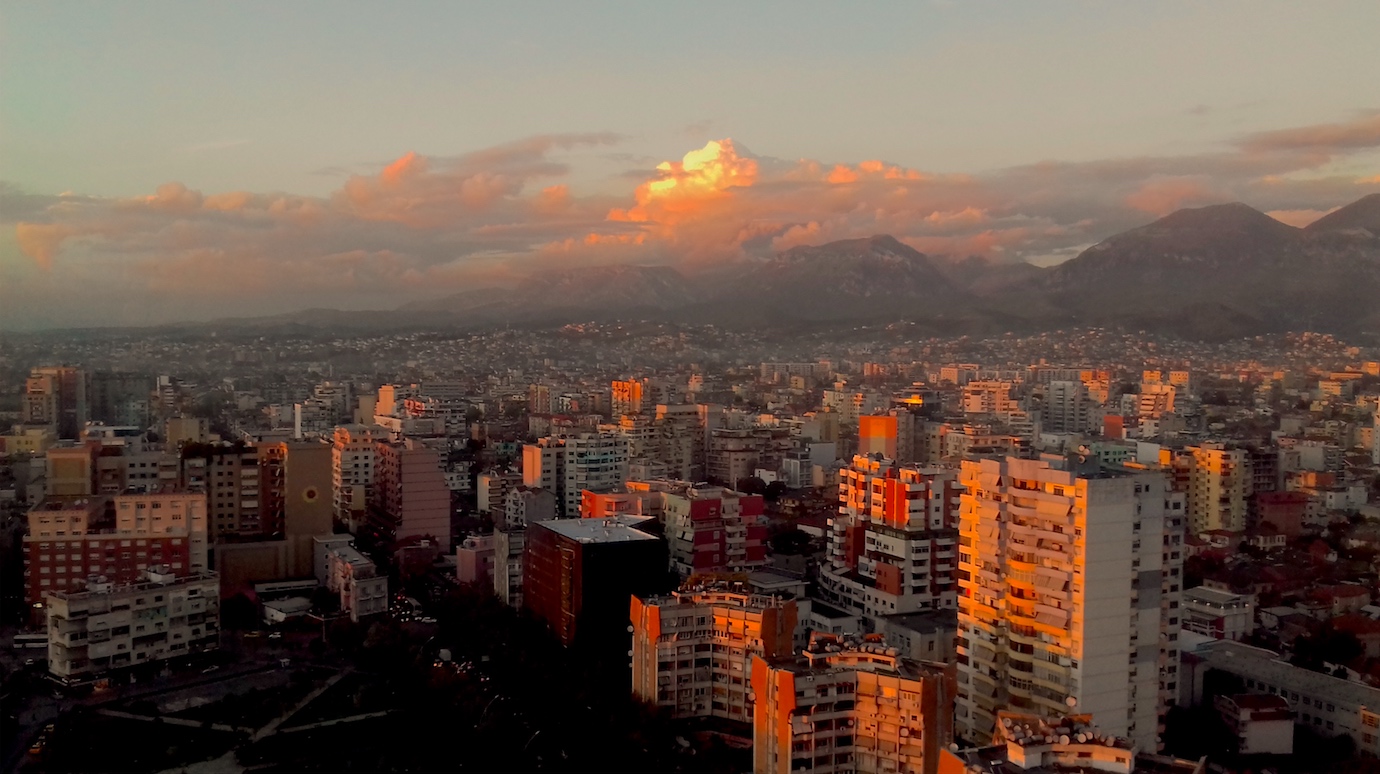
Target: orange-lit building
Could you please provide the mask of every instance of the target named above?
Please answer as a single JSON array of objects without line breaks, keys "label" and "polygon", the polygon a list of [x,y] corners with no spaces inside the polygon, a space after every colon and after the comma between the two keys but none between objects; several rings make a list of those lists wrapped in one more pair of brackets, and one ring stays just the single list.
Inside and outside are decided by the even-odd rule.
[{"label": "orange-lit building", "polygon": [[897,459],[898,420],[896,416],[863,416],[859,418],[858,454],[865,456],[877,454],[892,460]]},{"label": "orange-lit building", "polygon": [[661,497],[660,492],[649,489],[636,489],[636,482],[628,482],[628,491],[603,492],[581,491],[580,518],[603,518],[626,515],[639,516],[653,516],[659,513]]},{"label": "orange-lit building", "polygon": [[720,487],[680,485],[662,492],[662,515],[672,568],[683,577],[698,573],[746,572],[764,567],[767,563],[766,550],[767,527],[764,498]]},{"label": "orange-lit building", "polygon": [[1097,462],[1046,456],[1043,460],[987,459],[963,462],[960,525],[957,732],[972,743],[991,738],[1001,709],[1015,709],[1045,714],[1068,712],[1070,699],[1078,712],[1091,714],[1107,733],[1131,739],[1143,750],[1156,750],[1163,716],[1177,695],[1184,495],[1170,491],[1165,474],[1100,468]]},{"label": "orange-lit building", "polygon": [[861,643],[848,643],[833,637],[816,635],[798,659],[774,662],[754,656],[752,666],[754,772],[761,774],[911,772],[919,774],[938,774],[941,752],[952,737],[953,667],[905,660],[874,636]]},{"label": "orange-lit building", "polygon": [[820,571],[820,593],[827,602],[871,618],[956,606],[957,521],[959,493],[956,471],[904,467],[887,458],[858,456],[840,473],[838,513],[829,521],[827,562]]},{"label": "orange-lit building", "polygon": [[348,526],[352,532],[366,519],[369,499],[374,483],[377,466],[377,443],[388,439],[389,432],[383,426],[352,424],[335,427],[332,437],[332,483],[334,519],[336,523]]},{"label": "orange-lit building", "polygon": [[704,583],[691,583],[671,595],[631,599],[633,694],[642,700],[670,710],[677,717],[714,717],[743,722],[752,722],[750,679],[753,656],[760,656],[772,660],[790,657],[797,618],[796,601],[742,591],[743,584],[712,580]]}]

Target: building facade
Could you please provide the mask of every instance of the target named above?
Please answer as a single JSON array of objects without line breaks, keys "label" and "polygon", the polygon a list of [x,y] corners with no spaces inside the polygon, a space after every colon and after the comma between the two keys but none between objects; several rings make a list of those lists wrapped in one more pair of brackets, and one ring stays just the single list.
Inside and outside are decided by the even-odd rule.
[{"label": "building facade", "polygon": [[432,539],[443,554],[452,548],[451,523],[451,499],[438,453],[409,439],[400,443],[380,443],[376,445],[376,465],[374,495],[370,517],[375,526],[392,542],[415,537]]},{"label": "building facade", "polygon": [[839,472],[839,512],[829,520],[827,561],[820,570],[820,593],[827,602],[871,618],[956,606],[957,521],[959,492],[956,471],[903,466],[879,456],[855,456],[849,467]]},{"label": "building facade", "polygon": [[178,575],[205,572],[210,568],[205,493],[162,491],[158,492],[75,498],[49,498],[28,512],[29,531],[24,537],[26,565],[26,598],[30,605],[42,602],[48,593],[69,591],[86,583],[89,577],[105,578],[103,582],[124,585],[137,582],[150,568],[161,566]]},{"label": "building facade", "polygon": [[49,673],[68,684],[97,678],[108,671],[217,649],[219,641],[219,582],[216,574],[201,572],[178,576],[159,566],[145,572],[140,582],[120,584],[94,580],[69,590],[51,592],[47,597],[47,630],[49,637]]},{"label": "building facade", "polygon": [[766,566],[766,522],[763,496],[745,494],[719,487],[700,487],[685,485],[660,492],[663,519],[672,569],[685,578],[697,573],[749,572]]},{"label": "building facade", "polygon": [[659,539],[635,527],[649,520],[630,516],[601,519],[560,519],[529,524],[525,538],[523,592],[525,606],[547,623],[564,645],[570,646],[578,641],[601,643],[627,640],[629,597],[659,592],[666,579],[664,546]]},{"label": "building facade", "polygon": [[959,734],[972,742],[991,738],[999,710],[1010,709],[1050,714],[1069,711],[1069,700],[1080,713],[1091,714],[1106,733],[1133,739],[1141,749],[1156,750],[1162,718],[1176,690],[1181,587],[1183,502],[1159,472],[1135,473],[1062,458],[1027,460],[1009,458],[966,461],[961,465],[964,491],[960,513],[958,695],[955,724]]},{"label": "building facade", "polygon": [[631,599],[633,694],[644,701],[668,709],[677,718],[714,717],[747,723],[752,720],[751,667],[754,655],[772,660],[791,656],[796,619],[796,602],[776,597],[751,593],[724,581],[685,586],[671,595]]},{"label": "building facade", "polygon": [[815,637],[799,659],[776,663],[754,656],[752,666],[754,771],[760,774],[915,772],[919,774],[937,774],[941,752],[952,737],[953,668],[907,661],[877,642],[849,643],[835,637]]}]

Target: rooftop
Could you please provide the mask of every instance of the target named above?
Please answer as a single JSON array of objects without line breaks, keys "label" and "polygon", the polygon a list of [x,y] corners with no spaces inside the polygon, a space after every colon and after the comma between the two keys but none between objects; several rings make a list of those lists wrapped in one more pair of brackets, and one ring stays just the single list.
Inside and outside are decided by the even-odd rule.
[{"label": "rooftop", "polygon": [[563,519],[541,522],[539,524],[563,536],[584,544],[590,544],[657,540],[657,537],[637,529],[637,526],[651,520],[650,517],[641,517],[621,515],[604,518],[572,519]]}]

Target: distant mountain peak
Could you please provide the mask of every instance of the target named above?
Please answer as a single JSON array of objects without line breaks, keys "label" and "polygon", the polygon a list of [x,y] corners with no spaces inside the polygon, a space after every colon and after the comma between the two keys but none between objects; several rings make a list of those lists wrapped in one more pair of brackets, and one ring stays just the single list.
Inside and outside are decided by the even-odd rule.
[{"label": "distant mountain peak", "polygon": [[780,253],[778,258],[789,262],[825,259],[860,258],[870,257],[879,258],[900,258],[910,260],[927,261],[927,256],[890,235],[882,234],[867,237],[834,241],[819,245],[804,245],[791,248]]},{"label": "distant mountain peak", "polygon": [[1305,232],[1316,233],[1363,229],[1380,238],[1380,193],[1368,195],[1325,216],[1306,227]]},{"label": "distant mountain peak", "polygon": [[1278,233],[1290,233],[1299,230],[1294,227],[1287,225],[1244,203],[1236,202],[1195,208],[1180,209],[1145,227],[1159,229],[1230,231],[1272,230]]}]

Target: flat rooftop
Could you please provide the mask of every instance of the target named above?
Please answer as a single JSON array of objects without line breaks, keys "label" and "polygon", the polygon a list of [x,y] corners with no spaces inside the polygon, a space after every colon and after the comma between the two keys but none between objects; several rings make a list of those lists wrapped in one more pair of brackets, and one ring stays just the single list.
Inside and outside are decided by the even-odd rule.
[{"label": "flat rooftop", "polygon": [[649,520],[648,518],[618,516],[605,518],[561,519],[539,522],[539,524],[563,536],[584,544],[607,543],[658,540],[656,536],[646,533],[634,527]]}]

